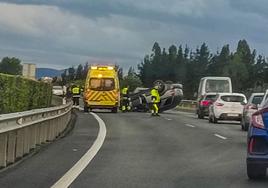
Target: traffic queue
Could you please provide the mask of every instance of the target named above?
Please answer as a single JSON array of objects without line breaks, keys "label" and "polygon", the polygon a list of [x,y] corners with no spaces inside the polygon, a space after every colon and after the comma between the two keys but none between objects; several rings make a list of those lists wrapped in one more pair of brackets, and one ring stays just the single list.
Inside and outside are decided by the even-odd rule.
[{"label": "traffic queue", "polygon": [[247,158],[246,162],[247,168],[247,174],[250,179],[255,179],[264,178],[266,175],[266,171],[268,167],[268,90],[264,91],[265,92],[252,93],[248,100],[244,94],[240,93],[233,93],[232,90],[231,79],[227,77],[206,77],[201,79],[198,92],[198,96],[196,112],[199,119],[203,119],[207,115],[209,123],[218,123],[218,121],[226,120],[235,121],[240,121],[241,129],[248,132],[247,137]]}]

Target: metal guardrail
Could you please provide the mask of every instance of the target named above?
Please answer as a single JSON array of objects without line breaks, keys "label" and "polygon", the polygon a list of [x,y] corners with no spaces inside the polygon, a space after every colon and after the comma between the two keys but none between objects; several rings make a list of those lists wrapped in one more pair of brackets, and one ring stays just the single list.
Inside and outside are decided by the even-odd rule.
[{"label": "metal guardrail", "polygon": [[59,136],[66,128],[71,118],[72,103],[67,104],[55,107],[34,110],[16,113],[6,114],[0,115],[0,167],[5,167],[10,164],[20,159],[25,155],[29,153],[30,151],[43,143],[50,142]]},{"label": "metal guardrail", "polygon": [[191,100],[182,100],[178,106],[179,108],[183,108],[196,109],[197,103],[197,101]]}]

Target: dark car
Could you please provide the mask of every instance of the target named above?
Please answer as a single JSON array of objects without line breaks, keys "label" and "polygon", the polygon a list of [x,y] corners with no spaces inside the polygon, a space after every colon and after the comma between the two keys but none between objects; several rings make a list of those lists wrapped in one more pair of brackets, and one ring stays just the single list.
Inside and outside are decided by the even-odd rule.
[{"label": "dark car", "polygon": [[268,166],[268,104],[266,100],[266,105],[260,110],[256,112],[252,115],[251,121],[251,125],[249,128],[247,142],[247,173],[249,178],[251,179],[262,178],[266,176],[266,170]]},{"label": "dark car", "polygon": [[[183,97],[182,85],[170,82],[164,82],[160,80],[154,81],[154,85],[158,85],[159,87],[159,92],[161,101],[159,105],[159,111],[161,112],[174,108],[179,104]],[[133,111],[142,111],[146,112],[150,109],[151,99],[151,92],[150,94],[151,89],[149,88],[137,88],[130,96],[131,106]]]},{"label": "dark car", "polygon": [[202,98],[198,101],[197,106],[196,112],[197,114],[199,119],[204,119],[204,116],[208,116],[209,114],[209,107],[213,102],[214,98],[215,100],[216,94],[214,93],[208,93],[201,97]]}]

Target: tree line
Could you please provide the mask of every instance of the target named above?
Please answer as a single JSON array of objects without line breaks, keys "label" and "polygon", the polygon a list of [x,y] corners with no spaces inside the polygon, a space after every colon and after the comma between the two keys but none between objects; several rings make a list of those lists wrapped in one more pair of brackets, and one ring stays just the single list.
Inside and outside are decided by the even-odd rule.
[{"label": "tree line", "polygon": [[184,94],[185,98],[192,99],[195,92],[197,92],[200,79],[206,76],[227,76],[232,79],[233,89],[236,92],[250,92],[264,89],[268,82],[268,62],[266,57],[257,54],[255,49],[251,50],[246,40],[240,40],[235,51],[231,52],[228,44],[223,46],[222,49],[214,54],[210,51],[206,43],[205,43],[193,50],[186,46],[184,48],[182,45],[178,46],[172,45],[167,50],[160,47],[159,43],[155,42],[153,46],[151,54],[145,56],[143,61],[138,66],[138,75],[145,87],[151,87],[153,82],[158,79],[182,83],[184,87]]},{"label": "tree line", "polygon": [[[90,65],[89,66],[88,62],[83,65],[79,64],[77,68],[71,67],[65,70],[61,75],[61,80],[59,81],[56,77],[53,79],[53,83],[58,83],[63,85],[70,84],[76,84],[82,86],[84,86],[84,82],[85,82]],[[118,75],[120,82],[120,87],[122,88],[128,86],[130,91],[134,91],[137,87],[141,87],[142,83],[138,75],[133,67],[130,67],[126,75],[123,74],[123,68],[118,65],[115,65],[116,70],[117,68]]]},{"label": "tree line", "polygon": [[11,57],[12,58],[8,57],[4,57],[0,62],[0,73],[8,74],[13,75],[21,75],[22,73],[22,69],[21,60],[17,59],[19,58]]}]

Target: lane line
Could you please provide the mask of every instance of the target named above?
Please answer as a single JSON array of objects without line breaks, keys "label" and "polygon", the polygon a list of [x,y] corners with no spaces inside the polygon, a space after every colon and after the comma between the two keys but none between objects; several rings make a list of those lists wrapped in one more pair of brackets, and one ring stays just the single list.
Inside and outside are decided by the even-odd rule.
[{"label": "lane line", "polygon": [[169,118],[165,118],[166,120],[171,121],[173,120]]},{"label": "lane line", "polygon": [[79,175],[88,165],[95,156],[100,149],[104,142],[106,135],[106,128],[105,124],[101,118],[97,115],[94,113],[89,113],[94,116],[94,118],[98,121],[99,125],[99,130],[97,138],[90,149],[86,152],[78,162],[65,174],[50,188],[65,188],[71,185],[71,184]]},{"label": "lane line", "polygon": [[195,128],[195,126],[190,124],[185,124],[185,126],[193,128]]},{"label": "lane line", "polygon": [[227,138],[218,134],[215,134],[213,135],[224,140],[228,139]]}]

